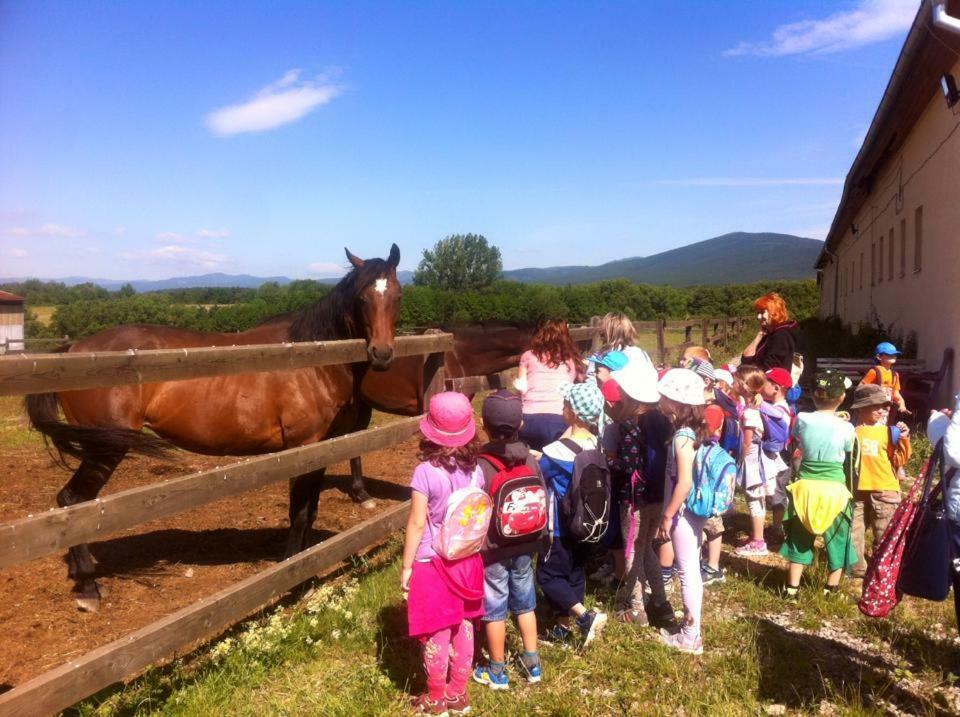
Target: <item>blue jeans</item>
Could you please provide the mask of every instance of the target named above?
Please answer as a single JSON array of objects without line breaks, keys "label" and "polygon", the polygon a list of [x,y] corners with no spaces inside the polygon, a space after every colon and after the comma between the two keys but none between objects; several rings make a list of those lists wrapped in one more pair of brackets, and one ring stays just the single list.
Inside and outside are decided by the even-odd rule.
[{"label": "blue jeans", "polygon": [[533,611],[536,607],[536,593],[532,563],[532,554],[522,554],[485,566],[484,609],[483,622],[505,621],[509,612],[516,616]]},{"label": "blue jeans", "polygon": [[543,447],[557,440],[568,427],[563,416],[559,414],[542,413],[540,414],[523,414],[523,424],[520,431],[520,439],[532,449],[538,451],[542,451]]}]

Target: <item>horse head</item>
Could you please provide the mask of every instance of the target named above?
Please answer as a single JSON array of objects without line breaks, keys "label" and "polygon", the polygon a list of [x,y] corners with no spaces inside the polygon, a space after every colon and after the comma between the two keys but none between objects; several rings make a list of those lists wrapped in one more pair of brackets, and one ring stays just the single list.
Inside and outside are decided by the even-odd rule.
[{"label": "horse head", "polygon": [[388,369],[394,357],[395,329],[400,313],[402,289],[397,277],[396,270],[400,257],[399,248],[394,243],[387,259],[361,259],[345,249],[346,255],[355,272],[352,312],[353,323],[363,334],[367,342],[367,349],[372,369],[380,371]]}]

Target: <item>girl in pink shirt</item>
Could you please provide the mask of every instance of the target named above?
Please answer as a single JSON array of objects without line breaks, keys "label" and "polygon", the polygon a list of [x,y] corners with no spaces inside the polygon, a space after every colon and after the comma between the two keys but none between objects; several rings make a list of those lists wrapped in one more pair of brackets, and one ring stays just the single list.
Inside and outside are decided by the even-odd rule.
[{"label": "girl in pink shirt", "polygon": [[553,319],[543,323],[534,335],[531,348],[521,356],[515,386],[523,396],[523,423],[519,437],[534,450],[541,451],[544,446],[558,439],[567,427],[563,417],[563,400],[558,389],[563,383],[574,383],[581,377],[582,363],[565,321]]}]

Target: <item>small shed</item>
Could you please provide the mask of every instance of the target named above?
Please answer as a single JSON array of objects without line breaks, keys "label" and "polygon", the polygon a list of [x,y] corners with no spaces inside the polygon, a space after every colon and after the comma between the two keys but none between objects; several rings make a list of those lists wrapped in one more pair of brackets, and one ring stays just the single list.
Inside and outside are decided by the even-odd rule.
[{"label": "small shed", "polygon": [[25,317],[24,298],[8,292],[0,291],[0,354],[10,352],[24,352],[24,329]]}]

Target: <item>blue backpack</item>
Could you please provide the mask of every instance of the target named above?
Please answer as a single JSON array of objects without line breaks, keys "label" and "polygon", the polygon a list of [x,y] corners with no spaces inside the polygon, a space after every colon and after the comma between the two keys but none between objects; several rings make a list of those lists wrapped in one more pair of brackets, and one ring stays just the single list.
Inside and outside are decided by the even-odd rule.
[{"label": "blue backpack", "polygon": [[740,420],[740,407],[734,399],[719,390],[715,392],[716,404],[724,411],[724,418],[719,443],[722,448],[732,455],[737,462],[741,459],[742,449],[742,436]]},{"label": "blue backpack", "polygon": [[763,429],[763,435],[760,442],[762,451],[770,456],[780,453],[788,447],[791,437],[791,428],[792,418],[785,419],[781,410],[775,410],[773,405],[764,402],[759,408]]},{"label": "blue backpack", "polygon": [[732,507],[737,473],[737,465],[733,458],[715,442],[709,442],[700,446],[695,454],[693,470],[693,486],[686,500],[686,508],[695,515],[706,518],[724,514]]}]

